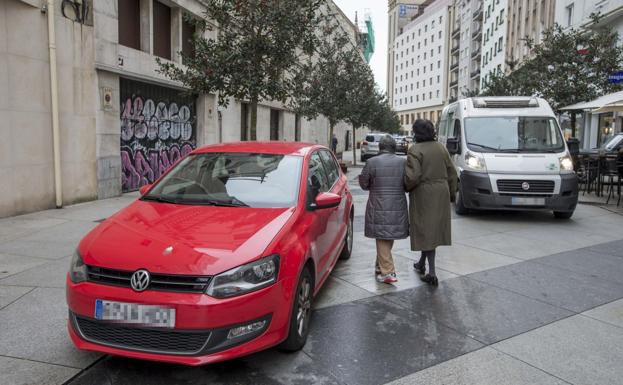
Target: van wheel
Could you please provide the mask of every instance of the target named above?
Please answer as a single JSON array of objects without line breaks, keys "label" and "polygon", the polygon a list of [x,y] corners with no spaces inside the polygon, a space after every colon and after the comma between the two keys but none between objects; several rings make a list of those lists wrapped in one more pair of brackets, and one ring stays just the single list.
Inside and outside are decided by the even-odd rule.
[{"label": "van wheel", "polygon": [[302,349],[306,342],[309,332],[309,323],[312,310],[313,292],[314,290],[312,277],[309,268],[305,267],[301,273],[294,298],[289,328],[289,333],[287,338],[279,347],[282,351],[294,352]]},{"label": "van wheel", "polygon": [[459,187],[459,190],[456,197],[455,207],[455,211],[457,215],[465,215],[469,214],[469,210],[468,208],[464,206],[461,187]]},{"label": "van wheel", "polygon": [[566,212],[554,211],[554,217],[558,219],[569,219],[573,216],[574,212],[575,211]]}]

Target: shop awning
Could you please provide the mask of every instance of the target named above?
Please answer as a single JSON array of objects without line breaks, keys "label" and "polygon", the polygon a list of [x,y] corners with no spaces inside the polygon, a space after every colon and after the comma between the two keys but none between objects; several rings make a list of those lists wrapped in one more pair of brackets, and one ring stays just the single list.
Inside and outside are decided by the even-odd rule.
[{"label": "shop awning", "polygon": [[594,111],[604,107],[607,105],[615,103],[623,103],[623,91],[620,91],[600,97],[591,101],[578,103],[561,108],[561,110],[566,111],[578,110],[582,111],[597,112],[597,113],[602,112],[623,111],[623,110],[597,111]]},{"label": "shop awning", "polygon": [[602,107],[591,112],[593,113],[600,113],[619,112],[623,112],[623,100],[621,100],[616,102],[607,104]]}]

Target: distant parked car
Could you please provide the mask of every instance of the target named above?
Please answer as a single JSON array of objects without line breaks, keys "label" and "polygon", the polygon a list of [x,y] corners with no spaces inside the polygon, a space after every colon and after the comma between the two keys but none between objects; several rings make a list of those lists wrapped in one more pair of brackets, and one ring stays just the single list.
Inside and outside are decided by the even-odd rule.
[{"label": "distant parked car", "polygon": [[580,151],[580,154],[586,155],[597,154],[612,155],[616,155],[619,151],[623,149],[623,132],[616,134],[612,137],[603,145],[599,148],[595,148],[587,151]]},{"label": "distant parked car", "polygon": [[140,359],[191,365],[199,365],[240,357],[278,345],[287,351],[301,350],[308,336],[313,299],[339,259],[349,259],[353,243],[353,203],[346,176],[342,173],[332,152],[319,145],[277,142],[249,142],[207,146],[194,151],[153,184],[141,187],[140,198],[96,227],[80,243],[74,255],[66,281],[70,338],[79,349]]},{"label": "distant parked car", "polygon": [[396,152],[398,153],[402,153],[406,154],[408,149],[408,144],[407,140],[405,136],[393,136],[396,141]]},{"label": "distant parked car", "polygon": [[383,133],[372,133],[367,135],[361,145],[361,161],[364,162],[368,159],[379,154],[379,142],[382,137],[389,134]]}]

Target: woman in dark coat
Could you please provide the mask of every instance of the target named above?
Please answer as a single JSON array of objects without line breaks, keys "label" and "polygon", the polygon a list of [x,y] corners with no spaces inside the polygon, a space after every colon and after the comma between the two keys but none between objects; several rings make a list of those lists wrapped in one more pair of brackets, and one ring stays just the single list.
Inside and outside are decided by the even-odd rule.
[{"label": "woman in dark coat", "polygon": [[407,238],[409,234],[409,227],[406,196],[404,186],[405,160],[395,155],[396,143],[392,136],[386,135],[379,141],[379,148],[380,154],[368,160],[359,177],[359,183],[362,189],[370,191],[366,209],[365,222],[365,237],[376,239],[377,254],[376,269],[375,273],[377,281],[387,283],[393,283],[397,281],[391,250],[393,246],[394,240]]},{"label": "woman in dark coat", "polygon": [[[457,189],[457,174],[449,154],[444,146],[436,140],[436,134],[432,122],[425,120],[417,119],[413,125],[415,143],[408,151],[405,175],[405,185],[408,192],[410,205],[409,209],[411,245],[412,251],[421,251],[421,259],[413,266],[422,276],[423,281],[436,286],[438,282],[435,269],[435,261],[436,247],[444,245],[451,245],[451,204],[454,200]],[[426,275],[425,263],[428,259],[429,271]]]}]

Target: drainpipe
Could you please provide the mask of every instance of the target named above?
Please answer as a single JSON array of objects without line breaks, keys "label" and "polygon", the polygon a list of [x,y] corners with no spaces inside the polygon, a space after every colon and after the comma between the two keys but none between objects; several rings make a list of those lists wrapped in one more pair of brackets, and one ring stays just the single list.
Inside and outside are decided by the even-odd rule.
[{"label": "drainpipe", "polygon": [[49,48],[50,70],[50,82],[51,98],[52,120],[53,147],[54,173],[56,208],[62,208],[63,204],[62,193],[61,162],[59,128],[58,92],[56,52],[55,17],[55,7],[54,0],[47,0],[47,10],[48,32]]}]

